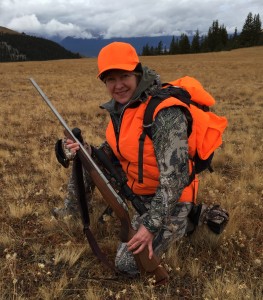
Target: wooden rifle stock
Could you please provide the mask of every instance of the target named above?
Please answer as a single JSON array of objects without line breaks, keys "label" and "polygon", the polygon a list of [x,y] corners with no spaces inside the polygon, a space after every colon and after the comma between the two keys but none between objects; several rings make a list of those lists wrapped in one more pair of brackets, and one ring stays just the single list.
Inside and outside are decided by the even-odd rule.
[{"label": "wooden rifle stock", "polygon": [[[87,159],[84,152],[80,150],[78,154],[81,161],[84,167],[89,173],[94,183],[97,187],[102,195],[105,201],[112,209],[120,221],[121,227],[120,238],[122,242],[127,242],[135,235],[136,231],[132,228],[130,218],[128,213],[121,203],[125,204],[123,201],[111,186],[105,177],[103,178],[93,167]],[[149,252],[146,246],[141,253],[134,255],[136,262],[141,274],[147,274],[155,275],[156,283],[162,284],[168,280],[168,275],[166,271],[162,265],[160,265],[160,259],[155,255],[153,255],[152,259],[149,259]]]},{"label": "wooden rifle stock", "polygon": [[[64,120],[47,97],[35,81],[31,77],[30,80],[48,106],[58,119],[62,126],[64,127],[67,137],[78,143],[80,147],[78,152],[78,156],[83,166],[89,174],[105,201],[112,209],[121,222],[121,230],[120,237],[122,242],[128,242],[133,237],[136,232],[132,227],[126,204],[120,196],[118,195],[109,182],[80,141],[75,136]],[[162,284],[167,282],[169,277],[167,272],[164,267],[160,263],[160,259],[155,255],[153,255],[152,259],[149,259],[149,252],[146,246],[141,253],[134,255],[138,268],[141,274],[155,276],[156,284]]]}]

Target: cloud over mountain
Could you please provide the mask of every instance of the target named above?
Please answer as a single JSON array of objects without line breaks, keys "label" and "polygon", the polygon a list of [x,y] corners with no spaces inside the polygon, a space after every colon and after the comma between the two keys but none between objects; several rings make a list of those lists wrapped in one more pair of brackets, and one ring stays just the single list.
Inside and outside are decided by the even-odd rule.
[{"label": "cloud over mountain", "polygon": [[262,0],[249,0],[245,1],[235,0],[231,1],[225,0],[187,0],[183,1],[163,0],[156,1],[148,0],[122,0],[124,1],[114,0],[110,1],[106,0],[30,0],[2,0],[0,3],[0,15],[1,25],[22,32],[31,33],[48,36],[58,36],[61,38],[68,36],[72,36],[80,38],[89,38],[100,35],[106,38],[117,37],[151,36],[170,35],[176,35],[191,30],[207,31],[212,22],[216,20],[225,25],[229,33],[233,32],[236,26],[240,31],[247,15],[250,11],[254,14],[263,14]]}]

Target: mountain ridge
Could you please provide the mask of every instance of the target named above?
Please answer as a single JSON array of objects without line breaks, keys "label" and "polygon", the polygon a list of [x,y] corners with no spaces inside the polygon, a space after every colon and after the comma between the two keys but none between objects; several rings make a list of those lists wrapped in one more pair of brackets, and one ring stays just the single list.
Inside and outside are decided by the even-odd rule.
[{"label": "mountain ridge", "polygon": [[[91,38],[78,38],[70,36],[66,37],[61,40],[57,36],[49,37],[40,37],[34,34],[27,34],[18,32],[2,26],[0,26],[0,35],[17,35],[22,36],[33,37],[50,41],[54,42],[71,52],[80,54],[81,56],[88,57],[96,57],[101,49],[103,47],[112,42],[117,41],[129,43],[134,46],[138,54],[141,54],[144,46],[147,44],[151,47],[157,47],[159,42],[163,42],[163,47],[169,49],[169,47],[173,37],[172,35],[161,36],[153,36],[131,37],[121,37],[105,38],[101,35],[97,35]],[[190,41],[193,36],[189,36]],[[175,38],[179,38],[179,36],[175,36]]]},{"label": "mountain ridge", "polygon": [[[156,36],[150,37],[152,36],[136,37],[124,38],[120,37],[110,38],[104,39],[106,38],[95,38],[85,39],[81,38],[67,37],[60,41],[59,44],[71,51],[80,53],[80,55],[85,56],[92,57],[96,57],[101,49],[103,47],[112,42],[116,41],[130,43],[136,49],[137,53],[141,54],[144,46],[147,44],[151,47],[157,47],[159,42],[163,42],[163,47],[169,49],[171,41],[173,37],[180,38],[177,36],[173,36],[167,35],[169,36]],[[189,40],[191,40],[193,36],[189,36]]]},{"label": "mountain ridge", "polygon": [[80,55],[78,53],[74,53],[67,49],[66,49],[61,45],[51,40],[34,36],[28,35],[24,33],[20,33],[1,26],[0,29],[0,62],[28,61],[54,60],[59,59],[67,59],[80,58]]}]

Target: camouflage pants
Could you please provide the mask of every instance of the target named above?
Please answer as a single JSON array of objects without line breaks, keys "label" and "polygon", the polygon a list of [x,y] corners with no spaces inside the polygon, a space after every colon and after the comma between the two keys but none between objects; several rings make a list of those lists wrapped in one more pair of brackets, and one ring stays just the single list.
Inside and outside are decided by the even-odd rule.
[{"label": "camouflage pants", "polygon": [[[173,245],[173,242],[181,238],[189,232],[193,230],[193,224],[188,220],[188,215],[192,207],[192,203],[177,203],[173,212],[169,219],[168,223],[163,225],[157,233],[154,238],[153,243],[153,248],[156,255],[161,256],[169,247]],[[131,252],[127,248],[127,243],[120,243],[117,250],[117,254],[115,260],[115,265],[118,270],[124,273],[131,275],[137,275],[139,271],[138,271],[135,260]],[[135,214],[132,220],[132,226],[136,231],[141,223],[141,219],[139,215]]]},{"label": "camouflage pants", "polygon": [[[79,203],[78,205],[76,186],[75,179],[73,173],[72,173],[69,179],[69,181],[67,187],[67,193],[65,198],[64,201],[65,208],[69,210],[70,212],[78,214],[79,212]],[[84,168],[83,171],[83,177],[85,189],[85,197],[87,202],[89,206],[89,211],[92,211],[91,202],[92,202],[92,198],[95,186],[90,177],[88,173]]]},{"label": "camouflage pants", "polygon": [[[153,248],[156,255],[160,256],[172,245],[174,241],[178,240],[189,232],[193,230],[193,224],[189,221],[188,215],[192,207],[192,203],[185,202],[175,204],[171,215],[165,220],[168,220],[159,230],[156,234],[153,241]],[[132,276],[138,274],[138,271],[135,260],[132,253],[128,251],[126,243],[119,243],[115,260],[115,265],[118,270]],[[67,193],[65,200],[65,206],[68,210],[79,212],[76,194],[76,188],[74,176],[71,176],[68,184]],[[94,185],[89,176],[88,173],[83,170],[85,188],[87,201],[90,205],[92,199],[92,195],[94,190]],[[132,219],[132,226],[136,231],[142,222],[139,214],[135,213]],[[148,209],[150,205],[151,197],[143,197],[143,201]]]}]

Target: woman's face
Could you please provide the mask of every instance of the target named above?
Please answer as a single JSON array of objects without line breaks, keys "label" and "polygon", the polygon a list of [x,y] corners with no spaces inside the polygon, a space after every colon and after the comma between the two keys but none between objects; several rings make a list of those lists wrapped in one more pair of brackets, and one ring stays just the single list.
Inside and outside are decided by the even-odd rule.
[{"label": "woman's face", "polygon": [[131,98],[135,91],[137,87],[138,80],[136,75],[131,71],[119,70],[111,70],[106,76],[104,80],[107,89],[112,98],[114,99],[121,104],[126,104]]}]

